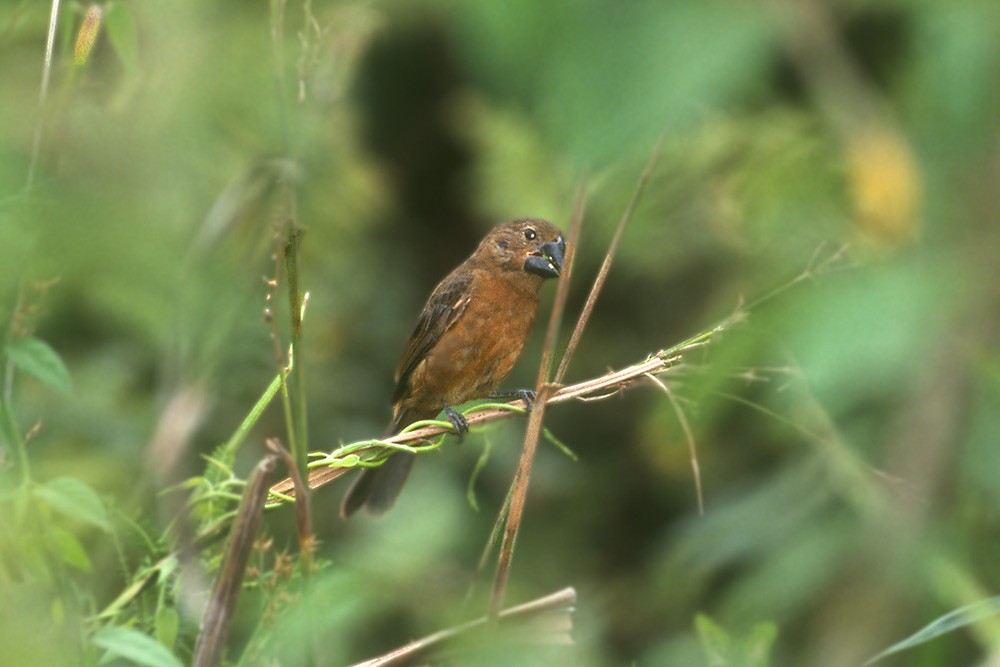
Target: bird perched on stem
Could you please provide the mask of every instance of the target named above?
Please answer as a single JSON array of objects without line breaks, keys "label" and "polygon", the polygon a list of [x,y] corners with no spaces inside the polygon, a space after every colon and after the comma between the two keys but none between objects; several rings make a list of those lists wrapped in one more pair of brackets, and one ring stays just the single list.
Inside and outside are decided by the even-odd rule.
[{"label": "bird perched on stem", "polygon": [[[469,429],[464,417],[453,408],[469,400],[490,396],[514,366],[531,331],[538,307],[538,292],[544,279],[559,277],[567,245],[559,229],[542,219],[522,218],[498,225],[484,238],[472,255],[440,282],[425,305],[395,372],[396,388],[392,398],[392,420],[385,436],[392,436],[414,421],[434,418],[442,409],[459,436]],[[397,498],[416,457],[408,452],[395,452],[379,467],[364,469],[345,495],[340,512],[346,518],[363,506],[376,515],[389,509]],[[531,392],[524,390],[513,394],[531,400]]]}]

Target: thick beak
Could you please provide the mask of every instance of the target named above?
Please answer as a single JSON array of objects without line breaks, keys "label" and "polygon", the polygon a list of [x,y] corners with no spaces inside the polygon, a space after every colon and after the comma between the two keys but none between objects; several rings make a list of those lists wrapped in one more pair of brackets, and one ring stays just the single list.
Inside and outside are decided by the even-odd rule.
[{"label": "thick beak", "polygon": [[559,276],[563,263],[566,247],[563,237],[559,236],[556,240],[543,243],[529,253],[523,267],[526,272],[533,273],[544,278],[551,278]]}]

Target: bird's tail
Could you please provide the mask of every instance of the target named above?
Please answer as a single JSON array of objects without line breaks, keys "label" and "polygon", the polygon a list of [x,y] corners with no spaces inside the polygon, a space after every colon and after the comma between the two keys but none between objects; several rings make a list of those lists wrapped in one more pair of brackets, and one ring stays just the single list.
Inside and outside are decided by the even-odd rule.
[{"label": "bird's tail", "polygon": [[[363,469],[346,493],[342,501],[340,511],[341,516],[346,519],[363,507],[371,514],[380,515],[390,509],[398,497],[417,456],[407,452],[395,452],[379,467]],[[411,420],[404,410],[397,414],[388,428],[384,437],[394,435]]]},{"label": "bird's tail", "polygon": [[399,495],[417,455],[407,452],[396,452],[380,466],[363,470],[348,490],[342,502],[340,512],[342,517],[348,518],[363,506],[371,514],[380,515],[390,509]]}]

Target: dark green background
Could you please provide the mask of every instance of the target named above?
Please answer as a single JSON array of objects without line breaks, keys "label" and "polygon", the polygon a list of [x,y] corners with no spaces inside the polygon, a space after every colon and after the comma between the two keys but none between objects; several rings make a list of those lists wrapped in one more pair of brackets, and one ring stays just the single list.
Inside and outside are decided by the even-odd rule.
[{"label": "dark green background", "polygon": [[[0,10],[0,322],[7,329],[18,295],[38,308],[27,323],[64,358],[75,388],[64,396],[18,374],[12,401],[21,430],[42,423],[29,448],[35,479],[69,475],[86,481],[124,515],[158,532],[174,513],[178,497],[159,491],[203,470],[201,457],[230,435],[276,371],[273,348],[262,314],[285,183],[295,197],[294,221],[304,227],[300,281],[310,295],[303,342],[312,450],[379,434],[387,422],[392,370],[427,293],[496,221],[527,215],[545,217],[568,230],[575,189],[585,175],[589,194],[563,342],[646,160],[661,133],[665,145],[567,379],[571,382],[626,365],[711,326],[745,302],[788,284],[818,257],[822,272],[751,309],[749,319],[668,379],[695,432],[707,511],[699,517],[686,442],[669,398],[651,385],[602,402],[553,406],[547,425],[580,456],[575,464],[547,445],[539,453],[507,599],[516,603],[572,584],[579,591],[573,664],[708,665],[694,630],[695,613],[709,614],[739,643],[757,623],[776,623],[773,665],[853,666],[947,612],[998,593],[1000,557],[1000,252],[1000,7],[994,2],[725,2],[313,2],[319,33],[303,30],[302,5],[290,2],[278,50],[267,2],[115,2],[88,63],[71,65],[81,5],[63,4],[46,113],[37,105],[49,5],[8,1]],[[382,520],[336,518],[343,482],[321,490],[313,503],[325,566],[318,577],[321,601],[288,613],[275,631],[293,665],[301,635],[317,637],[331,665],[363,659],[456,622],[462,597],[517,460],[524,422],[514,420],[422,459],[398,507]],[[46,655],[78,655],[73,630],[54,633],[50,594],[11,580],[0,654],[21,646],[25,664],[53,664]],[[61,584],[105,607],[144,552],[124,527],[120,558],[94,529],[68,522],[89,553],[92,565]],[[885,665],[967,665],[998,653],[1000,622],[996,617],[892,658]],[[200,609],[179,591],[204,587],[191,575],[169,591],[182,616],[181,656],[188,654]],[[237,471],[246,475],[268,436],[285,434],[276,404],[245,444]],[[190,436],[167,441],[177,463],[149,446],[163,421],[193,420]],[[479,513],[464,501],[467,477],[487,440],[494,452],[477,485]],[[540,353],[540,327],[508,385],[530,385]],[[250,593],[235,626],[232,658],[250,634],[258,600]],[[264,521],[279,546],[291,545],[292,513],[278,510]],[[43,140],[33,189],[25,190],[34,130],[43,117]]]}]

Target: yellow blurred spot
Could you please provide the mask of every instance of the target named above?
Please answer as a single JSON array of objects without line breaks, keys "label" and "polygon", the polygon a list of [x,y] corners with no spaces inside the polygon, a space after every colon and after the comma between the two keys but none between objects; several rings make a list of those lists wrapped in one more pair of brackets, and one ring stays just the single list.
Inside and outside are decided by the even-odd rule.
[{"label": "yellow blurred spot", "polygon": [[88,60],[96,43],[103,17],[103,10],[100,5],[92,4],[87,9],[78,33],[74,48],[74,65],[84,65]]},{"label": "yellow blurred spot", "polygon": [[866,235],[883,244],[896,244],[917,235],[920,192],[919,174],[909,146],[896,134],[888,130],[876,130],[857,134],[851,138],[848,147],[848,164],[851,192],[859,224]]}]

